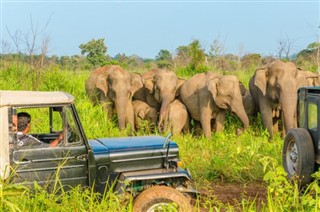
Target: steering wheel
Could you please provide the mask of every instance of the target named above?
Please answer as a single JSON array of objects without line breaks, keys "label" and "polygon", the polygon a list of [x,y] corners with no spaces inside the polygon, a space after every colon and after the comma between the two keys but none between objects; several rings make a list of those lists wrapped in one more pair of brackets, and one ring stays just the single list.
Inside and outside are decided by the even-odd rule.
[{"label": "steering wheel", "polygon": [[75,141],[76,139],[76,134],[75,132],[70,125],[69,125],[67,129],[67,133],[66,137],[68,142],[71,143]]}]

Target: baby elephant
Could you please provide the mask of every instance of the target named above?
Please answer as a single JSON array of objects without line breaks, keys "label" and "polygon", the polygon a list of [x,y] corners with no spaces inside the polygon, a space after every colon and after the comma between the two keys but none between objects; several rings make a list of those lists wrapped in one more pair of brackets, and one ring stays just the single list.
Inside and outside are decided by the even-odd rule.
[{"label": "baby elephant", "polygon": [[133,103],[134,116],[135,124],[136,128],[138,131],[142,129],[144,125],[143,124],[144,121],[148,121],[150,123],[148,123],[151,129],[154,130],[157,122],[158,117],[158,113],[156,109],[154,107],[150,106],[146,103],[142,101],[138,100],[134,100]]},{"label": "baby elephant", "polygon": [[169,105],[167,116],[165,120],[164,126],[167,131],[171,131],[173,135],[178,135],[182,132],[181,131],[185,134],[189,133],[189,129],[190,125],[189,126],[190,119],[186,108],[184,104],[180,101],[176,99]]}]

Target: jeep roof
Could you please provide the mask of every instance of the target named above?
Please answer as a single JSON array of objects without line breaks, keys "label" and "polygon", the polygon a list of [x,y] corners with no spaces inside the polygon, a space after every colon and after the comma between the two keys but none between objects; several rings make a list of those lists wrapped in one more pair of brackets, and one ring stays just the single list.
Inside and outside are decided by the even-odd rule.
[{"label": "jeep roof", "polygon": [[48,104],[54,104],[52,105],[61,104],[71,103],[74,101],[74,97],[71,95],[64,92],[58,91],[54,91],[50,92],[44,91],[3,91],[4,90],[0,91],[0,107],[7,106],[37,105]]}]

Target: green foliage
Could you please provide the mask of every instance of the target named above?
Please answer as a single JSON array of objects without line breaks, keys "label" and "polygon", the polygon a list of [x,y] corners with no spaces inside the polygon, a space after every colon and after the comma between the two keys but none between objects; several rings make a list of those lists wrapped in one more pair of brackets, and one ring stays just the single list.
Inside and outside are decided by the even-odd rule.
[{"label": "green foliage", "polygon": [[[281,163],[281,152],[283,141],[279,134],[275,134],[273,142],[268,141],[266,130],[262,128],[260,116],[250,118],[250,127],[239,136],[235,136],[235,131],[242,126],[237,117],[228,115],[223,133],[213,133],[211,140],[201,136],[197,137],[190,134],[173,137],[179,146],[181,159],[191,172],[197,189],[211,189],[205,187],[209,183],[228,183],[245,184],[264,181],[268,188],[268,198],[264,205],[257,206],[254,200],[243,200],[240,206],[226,205],[220,202],[213,196],[205,196],[196,201],[196,209],[205,208],[209,211],[237,211],[241,207],[240,211],[293,211],[311,211],[315,209],[319,210],[319,186],[320,173],[314,174],[315,182],[302,192],[298,191],[297,185],[287,182]],[[5,183],[0,180],[0,211],[129,211],[132,206],[132,201],[108,191],[102,196],[89,189],[84,190],[78,187],[68,192],[56,193],[58,192],[48,193],[42,188],[35,184],[35,191],[31,191]],[[88,71],[70,70],[62,70],[57,66],[52,66],[46,69],[39,85],[39,90],[58,90],[67,92],[75,96],[75,103],[87,138],[100,137],[112,137],[127,136],[126,132],[120,132],[117,127],[116,120],[109,120],[100,105],[94,106],[88,98],[85,92],[85,81],[89,75]],[[0,89],[23,90],[30,90],[32,81],[29,77],[27,68],[20,64],[13,64],[7,68],[0,70]],[[254,72],[255,66],[247,70],[238,70],[230,72],[224,74],[235,74],[247,87],[250,78]],[[188,78],[200,71],[180,68],[175,71],[179,77]],[[137,132],[137,135],[145,135],[152,134],[146,126],[142,131]],[[56,190],[59,190],[59,182],[57,178]],[[153,134],[161,134],[157,132]]]},{"label": "green foliage", "polygon": [[314,43],[310,43],[307,47],[307,50],[314,50],[318,48],[319,48],[319,43],[317,42],[312,42]]},{"label": "green foliage", "polygon": [[245,68],[257,67],[261,66],[262,60],[262,58],[260,54],[248,54],[244,56],[241,59],[242,67]]},{"label": "green foliage", "polygon": [[223,71],[232,71],[237,70],[238,64],[238,62],[233,59],[231,59],[225,56],[215,56],[217,57],[213,57],[211,60],[213,63],[214,70]]},{"label": "green foliage", "polygon": [[204,73],[208,71],[210,69],[207,66],[203,65],[204,66],[200,66],[196,69],[192,68],[194,67],[189,66],[185,67],[181,67],[177,68],[176,73],[178,76],[182,76],[184,78],[189,78],[194,75],[200,73]]},{"label": "green foliage", "polygon": [[314,42],[310,44],[309,44],[306,49],[301,50],[296,56],[296,64],[302,69],[311,71],[316,72],[318,71],[318,61],[317,56],[318,58],[318,52],[319,44],[318,42]]},{"label": "green foliage", "polygon": [[[32,190],[25,188],[5,184],[1,187],[0,210],[3,211],[128,211],[128,208],[133,204],[129,201],[125,200],[125,196],[118,196],[111,191],[107,191],[102,195],[94,192],[88,188],[84,189],[79,186],[72,189],[72,190],[65,192],[58,187],[54,192],[48,192],[35,182]],[[129,204],[120,204],[126,202]]]},{"label": "green foliage", "polygon": [[156,57],[157,65],[160,68],[171,68],[172,66],[172,56],[170,52],[171,51],[165,50],[160,50],[160,51]]},{"label": "green foliage", "polygon": [[286,177],[286,173],[283,168],[284,167],[279,167],[273,164],[273,168],[265,174],[264,179],[268,185],[268,205],[269,211],[316,211],[320,209],[319,199],[320,197],[320,189],[319,185],[320,179],[320,172],[316,172],[313,176],[315,180],[305,188],[299,187],[299,180],[288,181]]},{"label": "green foliage", "polygon": [[87,60],[94,66],[103,66],[106,62],[106,57],[105,55],[107,51],[107,48],[104,43],[104,39],[97,39],[99,40],[92,39],[92,40],[85,44],[81,44],[79,47],[81,50],[81,54],[84,55],[86,54],[87,56]]},{"label": "green foliage", "polygon": [[189,65],[191,68],[196,70],[199,66],[203,66],[205,59],[205,53],[204,49],[202,49],[201,45],[199,40],[195,40],[191,42],[188,47],[189,47],[189,54],[191,58],[191,61]]},{"label": "green foliage", "polygon": [[221,55],[221,54],[224,50],[224,44],[220,41],[218,40],[220,39],[215,39],[211,45],[210,44],[210,48],[209,53],[210,57],[216,57]]}]

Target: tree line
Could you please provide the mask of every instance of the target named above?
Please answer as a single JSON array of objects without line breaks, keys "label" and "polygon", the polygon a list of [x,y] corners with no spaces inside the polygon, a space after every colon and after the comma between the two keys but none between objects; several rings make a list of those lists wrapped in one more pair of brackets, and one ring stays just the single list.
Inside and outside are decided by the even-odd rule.
[{"label": "tree line", "polygon": [[[279,51],[277,56],[266,56],[256,53],[242,54],[244,53],[234,54],[224,54],[224,44],[218,39],[214,40],[210,47],[210,51],[206,53],[199,40],[195,39],[189,44],[184,46],[180,46],[176,48],[175,53],[165,49],[161,49],[153,59],[143,58],[137,55],[127,55],[124,53],[119,53],[113,57],[107,54],[108,49],[103,38],[90,40],[86,43],[79,45],[80,54],[71,56],[55,56],[57,55],[48,56],[48,51],[49,39],[45,37],[38,47],[39,51],[36,51],[36,43],[24,42],[27,46],[25,52],[21,51],[20,43],[17,42],[18,38],[13,35],[11,35],[16,47],[16,53],[8,52],[0,54],[0,59],[4,62],[2,66],[14,61],[20,61],[29,64],[31,70],[37,70],[53,64],[60,66],[64,69],[73,70],[90,70],[108,64],[117,64],[128,70],[135,70],[140,69],[147,70],[154,67],[163,68],[167,68],[175,70],[183,67],[190,74],[204,72],[210,69],[225,71],[229,71],[243,69],[248,69],[262,65],[276,59],[281,59],[287,61],[295,61],[297,65],[309,70],[314,71],[318,70],[319,64],[319,42],[310,43],[307,47],[296,54],[290,55],[292,44],[289,40],[279,42]],[[9,46],[4,41],[2,47]]]}]

